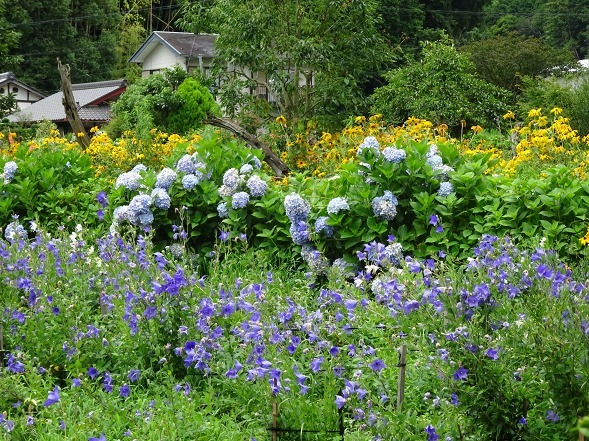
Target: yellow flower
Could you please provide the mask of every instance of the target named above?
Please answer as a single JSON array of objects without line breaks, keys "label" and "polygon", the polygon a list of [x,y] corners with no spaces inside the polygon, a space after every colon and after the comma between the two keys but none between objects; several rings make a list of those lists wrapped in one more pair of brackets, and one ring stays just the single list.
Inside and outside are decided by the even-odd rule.
[{"label": "yellow flower", "polygon": [[473,126],[472,125],[471,130],[476,134],[477,134],[483,131],[483,128],[481,126],[477,125]]},{"label": "yellow flower", "polygon": [[515,119],[515,114],[510,110],[505,115],[504,113],[503,118],[504,120],[511,119]]},{"label": "yellow flower", "polygon": [[357,124],[361,124],[365,122],[366,122],[366,117],[364,116],[359,116],[355,118],[355,123]]},{"label": "yellow flower", "polygon": [[528,113],[528,118],[538,117],[542,115],[541,114],[542,108],[537,108],[539,109],[531,109]]},{"label": "yellow flower", "polygon": [[553,107],[555,108],[551,109],[550,113],[556,115],[560,115],[563,111],[563,109],[558,107]]},{"label": "yellow flower", "polygon": [[286,126],[287,121],[285,117],[283,115],[279,115],[281,116],[276,117],[275,121],[278,125],[279,124],[283,126]]},{"label": "yellow flower", "polygon": [[84,138],[85,136],[86,135],[82,132],[80,132],[76,134],[77,138]]}]

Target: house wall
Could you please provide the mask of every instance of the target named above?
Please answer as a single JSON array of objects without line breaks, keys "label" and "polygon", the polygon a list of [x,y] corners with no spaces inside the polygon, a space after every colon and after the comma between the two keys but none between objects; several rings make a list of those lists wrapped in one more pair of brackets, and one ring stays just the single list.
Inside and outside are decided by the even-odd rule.
[{"label": "house wall", "polygon": [[18,106],[20,110],[25,109],[33,103],[42,99],[42,96],[36,93],[31,91],[19,84],[10,81],[1,85],[0,86],[0,95],[7,95],[12,92],[15,93]]},{"label": "house wall", "polygon": [[142,77],[145,78],[152,74],[157,73],[164,69],[173,67],[177,64],[185,70],[186,69],[186,65],[184,57],[178,56],[168,48],[161,44],[159,44],[146,58],[142,64]]}]

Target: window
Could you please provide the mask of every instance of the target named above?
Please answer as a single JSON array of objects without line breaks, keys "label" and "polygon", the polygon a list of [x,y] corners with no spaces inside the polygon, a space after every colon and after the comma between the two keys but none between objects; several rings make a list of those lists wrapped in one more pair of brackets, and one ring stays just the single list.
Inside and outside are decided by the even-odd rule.
[{"label": "window", "polygon": [[12,92],[14,93],[18,93],[19,90],[18,87],[13,87]]}]

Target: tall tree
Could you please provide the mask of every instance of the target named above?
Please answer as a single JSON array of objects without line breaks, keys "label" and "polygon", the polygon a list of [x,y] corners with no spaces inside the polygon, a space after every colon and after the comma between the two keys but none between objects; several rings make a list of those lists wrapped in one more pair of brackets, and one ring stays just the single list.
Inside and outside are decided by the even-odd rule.
[{"label": "tall tree", "polygon": [[[275,98],[279,111],[287,117],[307,117],[320,114],[338,114],[343,115],[365,111],[367,102],[362,90],[362,85],[391,59],[391,52],[376,26],[378,22],[377,0],[216,0],[207,12],[214,21],[219,36],[215,45],[216,54],[215,61],[221,72],[228,70],[220,98],[227,98],[224,103],[226,107],[240,102],[236,93],[245,86],[266,88]],[[185,26],[193,22],[189,17],[185,17],[183,22]],[[203,22],[195,16],[194,22]],[[247,78],[245,82],[240,83],[241,78]],[[238,81],[238,87],[230,87]]]},{"label": "tall tree", "polygon": [[56,0],[30,0],[16,3],[6,10],[6,17],[22,35],[19,48],[11,51],[12,55],[22,55],[24,61],[14,70],[20,79],[45,92],[53,92],[59,89],[59,74],[55,67],[57,58],[70,65],[73,82],[86,82],[111,79],[114,65],[116,41],[117,36],[116,31],[120,15],[117,0],[90,0],[86,1]]},{"label": "tall tree", "polygon": [[5,0],[0,0],[0,72],[10,71],[16,67],[22,61],[22,57],[15,55],[11,55],[11,50],[15,49],[18,45],[21,35],[10,23],[5,17],[6,9],[6,4]]}]

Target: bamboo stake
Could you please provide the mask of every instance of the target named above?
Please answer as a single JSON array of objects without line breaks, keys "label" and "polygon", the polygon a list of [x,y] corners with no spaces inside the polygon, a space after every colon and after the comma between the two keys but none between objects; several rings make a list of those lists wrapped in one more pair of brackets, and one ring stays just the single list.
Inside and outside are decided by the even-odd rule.
[{"label": "bamboo stake", "polygon": [[406,345],[402,345],[399,351],[399,372],[398,376],[397,399],[397,410],[399,413],[402,411],[402,407],[404,399],[405,378],[406,370],[406,361],[407,347]]},{"label": "bamboo stake", "polygon": [[4,351],[3,332],[3,327],[0,323],[0,367],[3,367],[4,365]]},{"label": "bamboo stake", "polygon": [[[276,399],[274,399],[273,401],[272,408],[273,406],[272,415],[272,441],[277,441],[278,437],[277,417],[278,415],[278,405]],[[274,385],[276,388],[277,384],[277,380],[278,379],[274,378]]]}]

